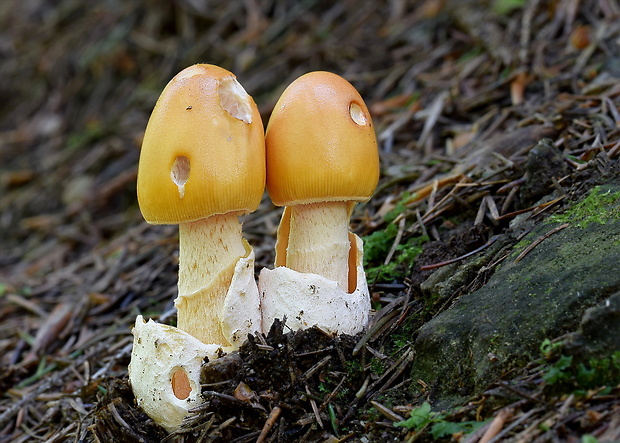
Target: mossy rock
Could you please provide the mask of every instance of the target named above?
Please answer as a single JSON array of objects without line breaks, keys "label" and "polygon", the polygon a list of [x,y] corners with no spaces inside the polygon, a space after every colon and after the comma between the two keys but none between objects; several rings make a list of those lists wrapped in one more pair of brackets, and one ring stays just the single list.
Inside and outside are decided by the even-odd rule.
[{"label": "mossy rock", "polygon": [[[416,354],[411,373],[413,380],[422,380],[431,390],[431,398],[441,405],[450,405],[482,391],[510,370],[521,367],[540,355],[540,344],[546,338],[554,338],[577,329],[586,309],[597,305],[620,289],[620,273],[617,269],[620,258],[620,185],[607,185],[594,188],[587,197],[560,216],[550,218],[536,227],[499,266],[487,284],[478,290],[459,298],[451,307],[418,329],[414,347]],[[562,227],[547,237],[521,258],[516,260],[526,247],[558,227]]]}]

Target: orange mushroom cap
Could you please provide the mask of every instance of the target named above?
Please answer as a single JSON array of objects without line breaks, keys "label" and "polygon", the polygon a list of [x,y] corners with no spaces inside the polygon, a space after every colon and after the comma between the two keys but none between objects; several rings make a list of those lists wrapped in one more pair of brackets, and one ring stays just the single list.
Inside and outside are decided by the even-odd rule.
[{"label": "orange mushroom cap", "polygon": [[274,204],[282,206],[330,201],[367,201],[375,190],[379,176],[379,158],[376,137],[369,112],[361,96],[351,84],[334,73],[318,71],[303,75],[288,86],[276,104],[269,121],[266,133],[267,179],[267,189]]},{"label": "orange mushroom cap", "polygon": [[263,125],[256,105],[231,72],[213,65],[199,64],[188,67],[176,75],[167,85],[158,100],[147,125],[139,161],[137,186],[140,209],[147,222],[157,224],[176,224],[202,219],[212,215],[233,212],[251,212],[257,208],[263,195],[265,183],[265,153]]}]

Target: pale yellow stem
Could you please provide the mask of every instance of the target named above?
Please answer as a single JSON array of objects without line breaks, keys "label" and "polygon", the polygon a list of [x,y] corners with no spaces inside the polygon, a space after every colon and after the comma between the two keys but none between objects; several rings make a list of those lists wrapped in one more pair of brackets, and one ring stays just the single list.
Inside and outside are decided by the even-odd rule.
[{"label": "pale yellow stem", "polygon": [[224,301],[232,279],[235,265],[239,259],[247,254],[242,237],[241,226],[236,213],[217,215],[193,222],[181,224],[179,228],[179,274],[178,285],[179,297],[176,303],[178,310],[178,328],[187,332],[207,344],[213,343],[227,346],[231,345],[221,332],[220,317]]},{"label": "pale yellow stem", "polygon": [[318,203],[294,205],[287,208],[290,212],[288,239],[286,250],[286,267],[304,273],[312,273],[320,275],[332,281],[336,281],[342,290],[348,291],[349,253],[350,245],[348,233],[349,219],[349,210],[346,202],[324,202]]}]

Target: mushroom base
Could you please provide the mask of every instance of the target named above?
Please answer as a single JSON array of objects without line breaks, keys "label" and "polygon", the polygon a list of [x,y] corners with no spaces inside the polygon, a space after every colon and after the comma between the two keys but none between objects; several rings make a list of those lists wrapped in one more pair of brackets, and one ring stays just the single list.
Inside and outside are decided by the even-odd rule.
[{"label": "mushroom base", "polygon": [[[254,251],[247,245],[247,256],[239,259],[232,270],[232,279],[224,300],[222,309],[218,316],[221,334],[226,338],[228,344],[214,343],[204,343],[183,329],[157,323],[151,320],[145,322],[142,316],[138,316],[133,330],[134,340],[129,371],[130,382],[138,404],[153,420],[170,432],[178,428],[190,409],[200,404],[203,400],[200,394],[200,369],[205,358],[212,360],[239,348],[248,335],[261,330],[261,319],[259,294],[254,277]],[[181,296],[176,300],[177,307],[187,315],[191,309],[193,315],[199,315],[200,311],[196,306],[205,306],[199,302],[202,290],[192,294]],[[196,330],[200,329],[201,320],[198,316],[192,327]],[[223,270],[227,275],[229,271]]]},{"label": "mushroom base", "polygon": [[316,326],[331,334],[358,334],[367,326],[370,307],[370,297],[362,262],[363,254],[363,242],[358,236],[351,234],[351,248],[356,252],[354,261],[356,269],[357,283],[354,292],[348,293],[341,289],[336,282],[315,274],[298,272],[283,266],[270,270],[265,268],[260,272],[258,287],[261,295],[262,325],[264,331],[268,331],[275,320],[286,318],[286,326],[294,330],[304,329]]},{"label": "mushroom base", "polygon": [[[202,403],[203,399],[200,393],[200,369],[205,357],[216,358],[221,351],[220,345],[206,345],[187,333],[177,328],[152,321],[145,322],[140,314],[132,331],[134,339],[131,361],[128,369],[130,382],[138,405],[157,423],[170,432],[179,427],[190,409]],[[184,372],[188,379],[190,392],[184,399],[178,398],[173,389],[173,376],[178,369]]]}]

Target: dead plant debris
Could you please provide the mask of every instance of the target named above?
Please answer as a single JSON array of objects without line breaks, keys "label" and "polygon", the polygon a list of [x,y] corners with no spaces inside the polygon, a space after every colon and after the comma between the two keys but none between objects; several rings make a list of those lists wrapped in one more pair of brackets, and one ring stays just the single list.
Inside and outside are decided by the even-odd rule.
[{"label": "dead plant debris", "polygon": [[[453,295],[457,297],[483,285],[507,249],[548,213],[561,209],[599,183],[618,179],[620,146],[620,6],[612,0],[576,1],[443,0],[354,2],[294,1],[161,2],[138,0],[93,5],[76,0],[53,2],[8,0],[0,5],[0,77],[0,405],[0,442],[309,441],[579,441],[585,433],[604,441],[620,440],[620,394],[617,385],[581,393],[554,390],[544,378],[550,363],[535,362],[520,371],[513,371],[462,406],[437,415],[443,423],[486,422],[468,436],[458,432],[437,437],[432,426],[413,428],[394,427],[424,403],[429,387],[409,374],[416,328],[450,305],[445,301],[436,306],[422,296],[418,286],[439,266],[485,251],[494,238],[502,238],[497,257]],[[145,225],[135,199],[135,176],[142,134],[151,110],[163,86],[178,70],[197,62],[215,63],[233,71],[259,105],[265,122],[281,90],[296,77],[311,70],[333,70],[354,83],[372,110],[381,150],[382,180],[373,201],[354,212],[353,229],[364,237],[392,229],[367,266],[392,266],[392,274],[372,277],[374,313],[371,325],[363,336],[330,338],[315,329],[290,333],[279,323],[265,336],[252,337],[239,353],[205,366],[203,393],[207,399],[175,434],[168,436],[136,407],[127,379],[132,325],[138,312],[168,324],[175,321],[177,242],[175,227]],[[245,219],[244,232],[255,249],[258,267],[272,266],[275,231],[281,213],[265,198],[259,210]],[[427,241],[415,259],[402,254],[403,247],[422,235]],[[509,226],[518,218],[520,229]]]}]

